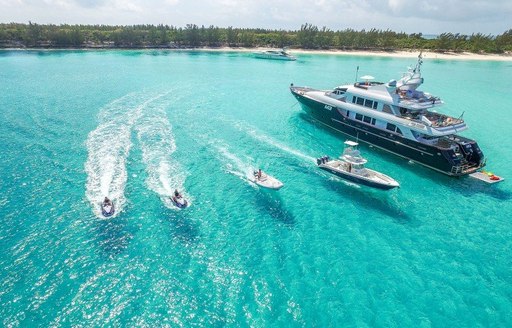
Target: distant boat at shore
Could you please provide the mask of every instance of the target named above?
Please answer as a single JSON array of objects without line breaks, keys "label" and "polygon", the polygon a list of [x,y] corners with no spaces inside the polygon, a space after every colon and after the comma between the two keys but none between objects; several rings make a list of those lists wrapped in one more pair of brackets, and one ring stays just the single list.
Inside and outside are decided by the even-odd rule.
[{"label": "distant boat at shore", "polygon": [[282,60],[289,61],[295,61],[296,57],[290,54],[284,49],[280,50],[268,50],[256,52],[255,51],[254,55],[256,58],[265,59]]}]

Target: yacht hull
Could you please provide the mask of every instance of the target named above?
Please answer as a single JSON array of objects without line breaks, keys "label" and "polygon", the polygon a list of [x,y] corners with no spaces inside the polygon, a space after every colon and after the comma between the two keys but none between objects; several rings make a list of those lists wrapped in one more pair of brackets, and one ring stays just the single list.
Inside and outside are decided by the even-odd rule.
[{"label": "yacht hull", "polygon": [[319,122],[328,127],[334,130],[381,149],[429,168],[450,176],[463,176],[474,172],[484,166],[479,159],[484,157],[475,141],[471,145],[475,150],[476,161],[473,165],[462,168],[460,159],[454,158],[453,150],[447,149],[441,149],[437,147],[407,139],[397,134],[382,130],[364,122],[351,119],[342,115],[341,111],[337,108],[307,96],[303,88],[297,88],[292,86],[291,91],[300,104],[303,110]]}]

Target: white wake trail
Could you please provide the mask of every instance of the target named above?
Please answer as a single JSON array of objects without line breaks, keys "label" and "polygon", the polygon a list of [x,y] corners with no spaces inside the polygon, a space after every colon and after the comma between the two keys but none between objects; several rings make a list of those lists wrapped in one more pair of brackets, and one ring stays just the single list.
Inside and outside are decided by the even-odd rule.
[{"label": "white wake trail", "polygon": [[87,174],[86,196],[90,203],[96,216],[102,218],[100,205],[106,195],[112,200],[116,209],[114,216],[121,212],[126,202],[124,193],[127,177],[126,161],[131,147],[131,135],[132,127],[139,117],[143,108],[164,95],[157,95],[140,103],[140,94],[132,93],[118,99],[102,108],[98,116],[99,124],[97,128],[89,133],[86,143],[88,157],[84,167]]},{"label": "white wake trail", "polygon": [[232,174],[236,176],[245,181],[250,181],[253,173],[253,166],[249,163],[252,162],[249,158],[243,159],[229,151],[228,146],[224,143],[216,139],[210,141],[211,146],[215,149],[220,156],[219,160],[220,159],[223,163],[227,172]]},{"label": "white wake trail", "polygon": [[246,132],[248,135],[257,140],[265,143],[297,157],[310,162],[314,162],[315,158],[307,155],[280,142],[264,133],[249,125],[243,122],[233,122],[234,126],[240,131]]},{"label": "white wake trail", "polygon": [[175,189],[179,190],[190,203],[190,199],[184,190],[184,184],[187,174],[176,160],[172,160],[172,155],[176,150],[175,138],[172,132],[172,128],[165,112],[166,103],[154,103],[147,106],[143,111],[135,127],[142,152],[144,163],[146,167],[147,176],[146,183],[149,189],[158,194],[165,206],[172,209],[176,209],[170,199]]}]

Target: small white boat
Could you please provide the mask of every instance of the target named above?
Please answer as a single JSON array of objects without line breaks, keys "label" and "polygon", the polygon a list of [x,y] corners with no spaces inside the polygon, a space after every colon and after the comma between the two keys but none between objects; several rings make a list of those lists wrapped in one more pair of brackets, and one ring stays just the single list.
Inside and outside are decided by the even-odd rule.
[{"label": "small white boat", "polygon": [[339,177],[352,182],[383,190],[388,190],[399,187],[399,183],[392,178],[382,173],[363,167],[368,162],[360,154],[359,150],[355,149],[358,143],[351,141],[345,141],[345,149],[342,155],[339,159],[331,159],[327,156],[322,157],[317,159],[317,165],[322,169]]},{"label": "small white boat", "polygon": [[104,198],[106,199],[102,202],[101,207],[102,215],[105,217],[111,217],[115,212],[115,208],[113,202],[107,198]]},{"label": "small white boat", "polygon": [[261,170],[255,171],[253,173],[253,177],[252,181],[259,186],[270,189],[277,190],[278,190],[283,187],[283,183],[277,179],[267,174],[260,169]]},{"label": "small white boat", "polygon": [[267,59],[284,60],[289,61],[295,61],[297,58],[285,51],[285,49],[281,49],[283,50],[268,50],[256,52],[255,51],[254,55],[256,58]]}]

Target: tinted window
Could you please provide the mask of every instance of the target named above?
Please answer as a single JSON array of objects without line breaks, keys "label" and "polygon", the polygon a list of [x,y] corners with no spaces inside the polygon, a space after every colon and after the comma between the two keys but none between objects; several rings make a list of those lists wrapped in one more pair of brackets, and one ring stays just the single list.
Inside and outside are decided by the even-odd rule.
[{"label": "tinted window", "polygon": [[376,121],[376,119],[374,118],[372,118],[371,123],[373,125],[375,125]]},{"label": "tinted window", "polygon": [[397,133],[401,135],[402,135],[402,132],[401,131],[397,126],[396,131]]},{"label": "tinted window", "polygon": [[357,102],[356,100],[357,104],[362,105],[363,105],[364,101],[364,98],[357,97]]},{"label": "tinted window", "polygon": [[378,102],[374,102],[373,105],[373,109],[377,109]]},{"label": "tinted window", "polygon": [[365,121],[363,122],[370,123],[371,121],[371,117],[365,116],[364,116],[363,120]]},{"label": "tinted window", "polygon": [[382,111],[387,113],[391,113],[392,115],[392,111],[390,106],[386,104],[383,106],[383,110]]},{"label": "tinted window", "polygon": [[373,104],[373,101],[368,99],[366,99],[364,105],[366,107],[372,108]]},{"label": "tinted window", "polygon": [[355,118],[358,120],[362,120],[363,115],[359,114],[356,114]]},{"label": "tinted window", "polygon": [[394,124],[388,123],[387,122],[387,126],[386,128],[391,131],[395,132],[396,126]]}]

